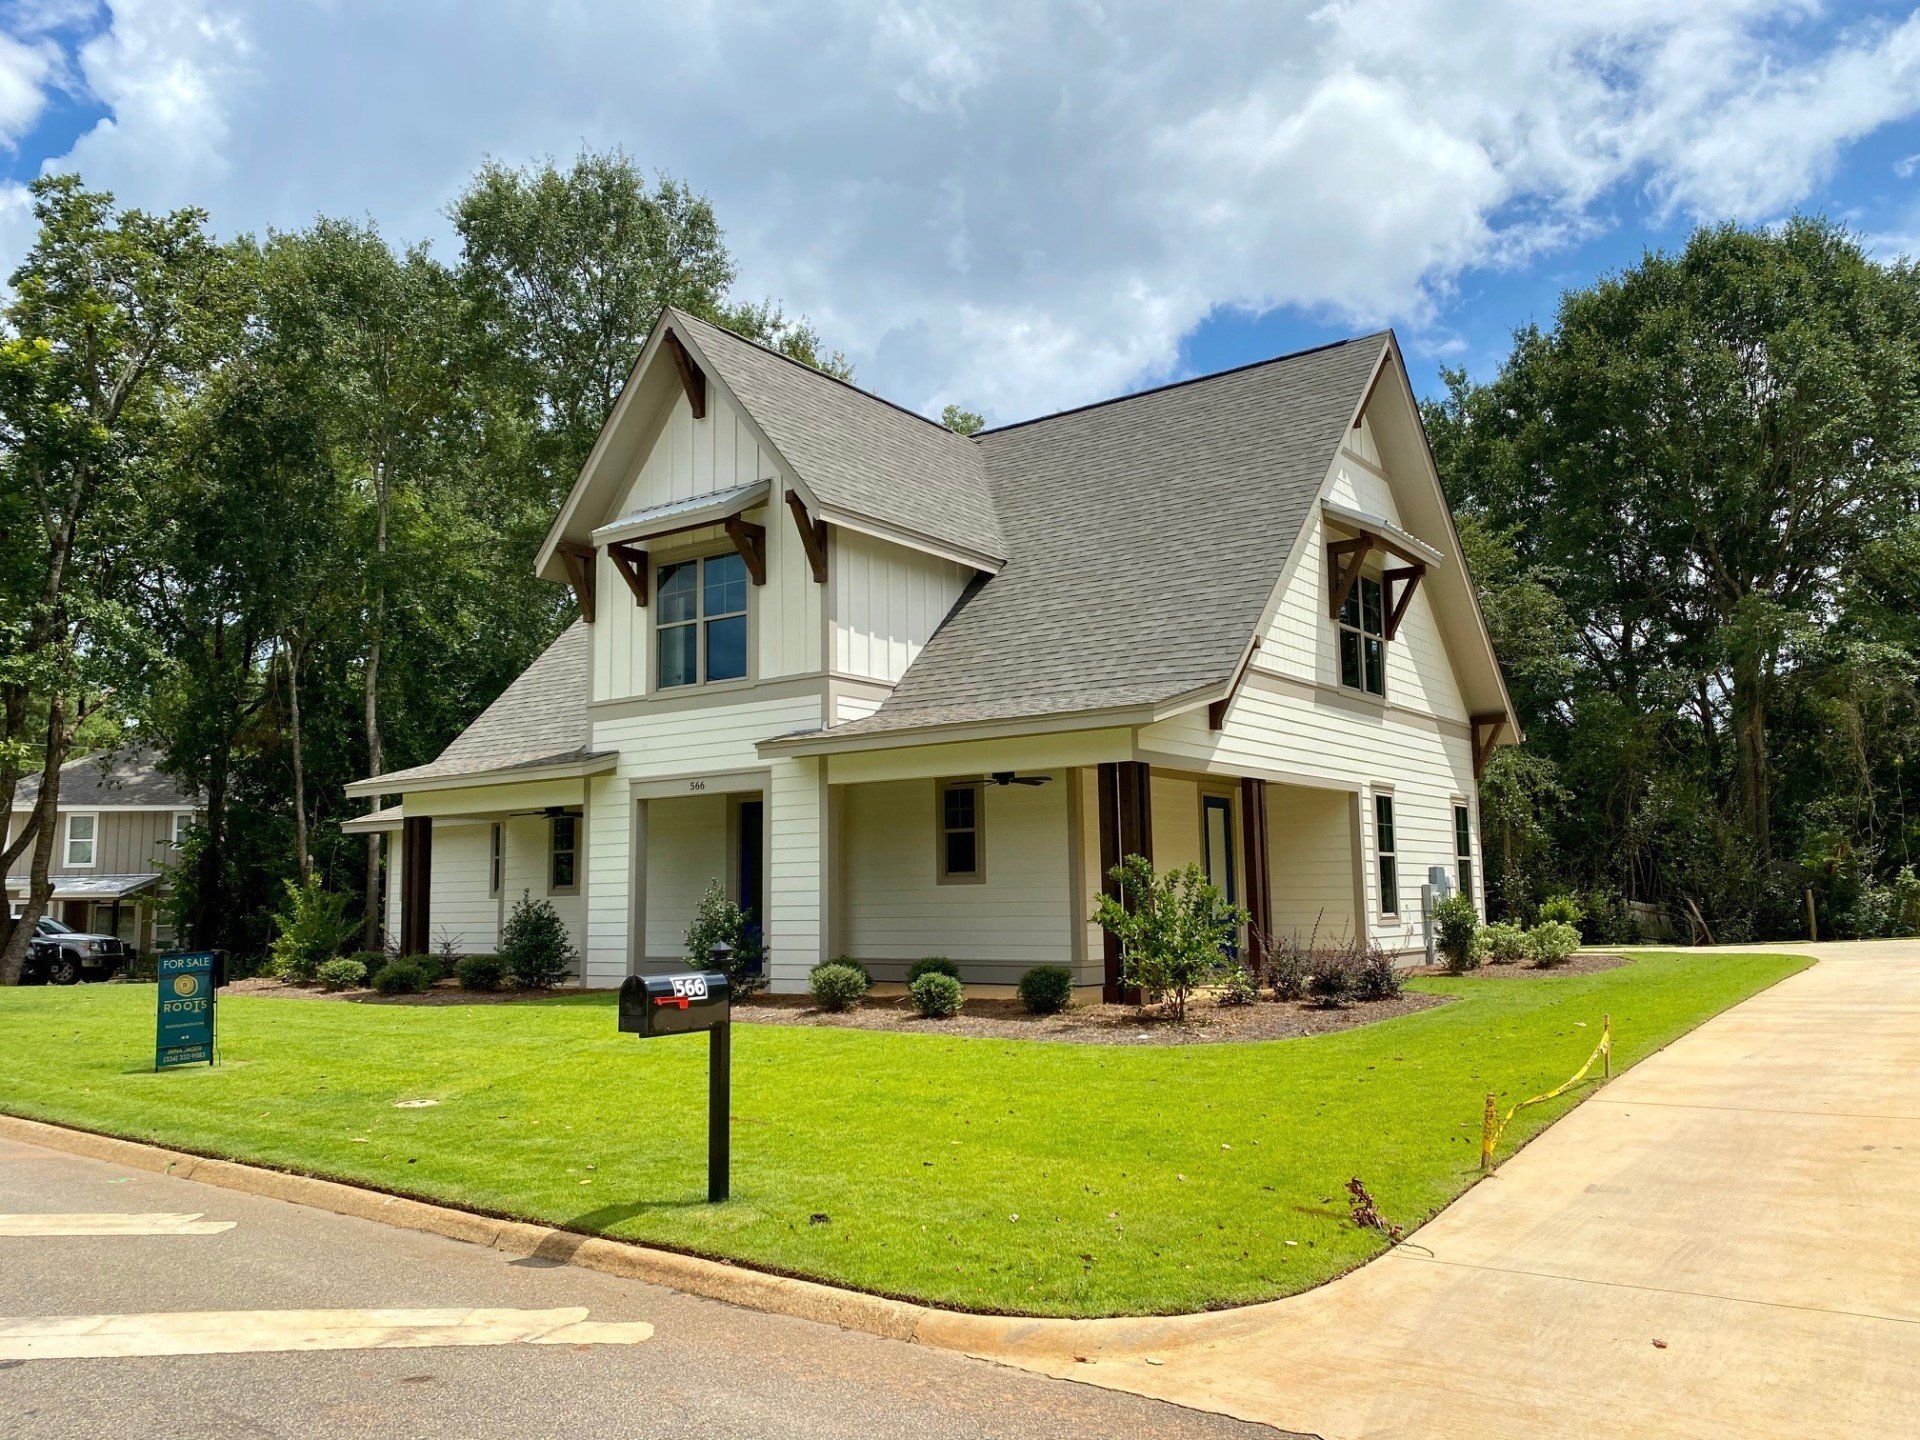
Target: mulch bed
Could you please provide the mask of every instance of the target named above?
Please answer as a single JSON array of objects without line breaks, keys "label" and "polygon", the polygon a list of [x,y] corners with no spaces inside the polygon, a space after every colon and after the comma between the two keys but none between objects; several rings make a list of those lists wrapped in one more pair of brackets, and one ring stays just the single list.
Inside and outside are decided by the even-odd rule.
[{"label": "mulch bed", "polygon": [[1035,1017],[1015,999],[969,999],[959,1015],[940,1021],[915,1015],[904,996],[870,1000],[850,1011],[836,1014],[820,1011],[809,996],[755,996],[734,1005],[735,1018],[743,1022],[864,1029],[970,1038],[992,1038],[1117,1045],[1172,1045],[1273,1040],[1329,1033],[1414,1013],[1448,1003],[1451,997],[1407,992],[1392,1000],[1357,1002],[1335,1010],[1310,1002],[1283,1002],[1264,999],[1252,1005],[1224,1006],[1209,996],[1189,1001],[1186,1024],[1180,1026],[1159,1011],[1105,1003],[1078,1006],[1059,1014]]},{"label": "mulch bed", "polygon": [[368,986],[329,992],[317,986],[294,985],[269,977],[257,976],[231,983],[223,989],[225,994],[258,997],[346,1001],[374,1004],[410,1005],[461,1005],[508,1003],[561,993],[580,993],[572,988],[562,991],[518,991],[507,989],[494,992],[479,992],[462,989],[455,980],[442,981],[420,994],[385,996]]},{"label": "mulch bed", "polygon": [[[1583,975],[1605,972],[1630,963],[1628,957],[1606,954],[1582,954],[1574,956],[1556,967],[1542,968],[1529,962],[1518,964],[1485,964],[1467,973],[1474,978],[1536,979]],[[1446,977],[1450,974],[1443,965],[1418,968],[1405,972],[1410,975],[1428,977]]]}]

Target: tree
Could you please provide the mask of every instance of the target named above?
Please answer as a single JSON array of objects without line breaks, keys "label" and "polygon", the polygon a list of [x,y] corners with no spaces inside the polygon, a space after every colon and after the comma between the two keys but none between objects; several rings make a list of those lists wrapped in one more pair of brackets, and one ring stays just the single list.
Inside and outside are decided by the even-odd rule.
[{"label": "tree", "polygon": [[959,435],[970,437],[980,432],[985,426],[984,416],[963,408],[956,404],[948,404],[944,409],[940,421],[945,427]]},{"label": "tree", "polygon": [[28,827],[6,845],[0,868],[14,863],[29,839],[34,846],[25,911],[0,947],[0,983],[16,983],[33,926],[46,909],[61,767],[86,709],[88,682],[127,660],[138,641],[118,588],[128,547],[139,540],[119,526],[170,401],[210,359],[209,343],[223,334],[230,257],[205,234],[204,213],[189,209],[162,216],[115,208],[113,198],[70,175],[43,177],[30,186],[39,230],[25,261],[12,275],[0,369],[0,454],[15,515],[24,508],[31,522],[32,566],[9,544],[8,578],[16,584],[30,572],[32,589],[8,601],[11,649],[0,675],[0,809],[9,812],[25,759],[37,755],[42,778]]},{"label": "tree", "polygon": [[1238,927],[1248,922],[1247,911],[1227,902],[1221,890],[1210,882],[1197,864],[1160,874],[1142,855],[1128,855],[1109,872],[1120,892],[1118,896],[1104,892],[1097,897],[1093,920],[1119,939],[1123,983],[1140,991],[1143,999],[1170,1001],[1176,1022],[1184,1022],[1187,1001],[1194,989],[1218,979],[1229,967],[1229,952]]}]

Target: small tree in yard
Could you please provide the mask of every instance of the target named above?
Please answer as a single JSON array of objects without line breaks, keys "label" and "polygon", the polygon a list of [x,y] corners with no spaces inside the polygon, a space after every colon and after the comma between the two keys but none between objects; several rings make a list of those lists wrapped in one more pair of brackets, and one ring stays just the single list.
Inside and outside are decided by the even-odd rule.
[{"label": "small tree in yard", "polygon": [[1131,854],[1110,872],[1120,891],[1119,897],[1104,893],[1098,897],[1093,919],[1120,941],[1123,983],[1140,988],[1144,1000],[1168,1000],[1176,1022],[1184,1022],[1187,999],[1195,989],[1217,980],[1229,968],[1229,949],[1237,927],[1247,920],[1247,911],[1229,903],[1196,864],[1160,875],[1146,858]]},{"label": "small tree in yard", "polygon": [[684,944],[688,958],[697,965],[709,965],[714,948],[722,943],[728,946],[730,954],[724,965],[734,997],[744,996],[761,985],[765,977],[756,970],[763,954],[760,942],[748,929],[752,915],[726,896],[719,879],[712,879],[701,897],[685,935]]},{"label": "small tree in yard", "polygon": [[276,918],[276,934],[270,946],[274,973],[282,979],[299,985],[313,982],[319,967],[338,956],[350,932],[345,916],[347,896],[328,892],[317,876],[309,876],[304,883],[286,881],[286,902]]},{"label": "small tree in yard", "polygon": [[502,931],[497,953],[514,980],[522,986],[539,989],[551,988],[571,970],[577,957],[561,918],[549,901],[533,899],[525,890],[520,901],[516,903]]},{"label": "small tree in yard", "polygon": [[1437,929],[1437,944],[1449,972],[1459,975],[1477,966],[1478,917],[1471,898],[1464,893],[1457,891],[1448,895],[1434,907],[1434,919]]}]

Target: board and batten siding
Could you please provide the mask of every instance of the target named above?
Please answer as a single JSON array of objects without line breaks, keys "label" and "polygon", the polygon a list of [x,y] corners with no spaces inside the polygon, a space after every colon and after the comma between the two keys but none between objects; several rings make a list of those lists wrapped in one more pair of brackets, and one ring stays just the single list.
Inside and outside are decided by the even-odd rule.
[{"label": "board and batten siding", "polygon": [[829,573],[831,632],[831,666],[836,673],[896,683],[950,611],[974,572],[960,564],[837,526],[833,529]]},{"label": "board and batten siding", "polygon": [[[695,421],[683,392],[677,391],[650,423],[653,429],[633,476],[602,524],[644,508],[768,480],[774,485],[768,501],[744,516],[767,530],[767,584],[749,587],[754,674],[761,678],[818,671],[822,662],[822,587],[815,583],[784,501],[786,482],[773,455],[759,445],[750,427],[718,391],[710,388],[706,418]],[[592,629],[593,699],[629,699],[650,691],[652,607],[641,608],[603,548],[597,558],[596,619]],[[664,560],[725,543],[718,526],[661,540],[656,547]]]},{"label": "board and batten siding", "polygon": [[[172,863],[176,856],[172,843],[173,811],[144,810],[90,811],[83,807],[71,812],[62,807],[56,817],[55,844],[49,876],[142,875]],[[66,863],[66,820],[70,813],[95,815],[94,864],[74,867]],[[28,846],[9,873],[9,879],[24,881],[30,870],[34,846]],[[9,834],[17,834],[30,817],[30,812],[16,812]]]},{"label": "board and batten siding", "polygon": [[912,960],[940,954],[954,960],[969,983],[1012,984],[1034,964],[1072,964],[1074,891],[1070,885],[1068,827],[1071,789],[1063,772],[1053,772],[1046,786],[984,786],[981,812],[984,879],[977,883],[940,883],[937,873],[936,781],[908,780],[843,787],[840,819],[844,950],[872,968],[876,979],[899,981]]}]

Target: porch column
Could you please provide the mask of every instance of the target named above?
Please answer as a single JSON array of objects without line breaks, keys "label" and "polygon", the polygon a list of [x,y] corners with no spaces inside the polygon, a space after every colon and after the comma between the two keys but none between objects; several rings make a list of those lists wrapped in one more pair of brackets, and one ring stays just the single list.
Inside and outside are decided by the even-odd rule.
[{"label": "porch column", "polygon": [[402,850],[400,949],[405,956],[429,954],[432,832],[432,818],[410,816],[403,819]]},{"label": "porch column", "polygon": [[[1153,860],[1149,765],[1143,762],[1105,762],[1098,766],[1097,796],[1099,819],[1102,891],[1118,899],[1119,887],[1110,874],[1126,855],[1137,855]],[[1115,935],[1103,933],[1104,974],[1103,1001],[1120,1002],[1130,997],[1122,984],[1120,946]]]},{"label": "porch column", "polygon": [[1267,785],[1264,780],[1243,777],[1240,782],[1240,804],[1242,823],[1246,907],[1249,913],[1247,952],[1248,967],[1256,977],[1262,974],[1272,933],[1272,892],[1268,840]]}]

